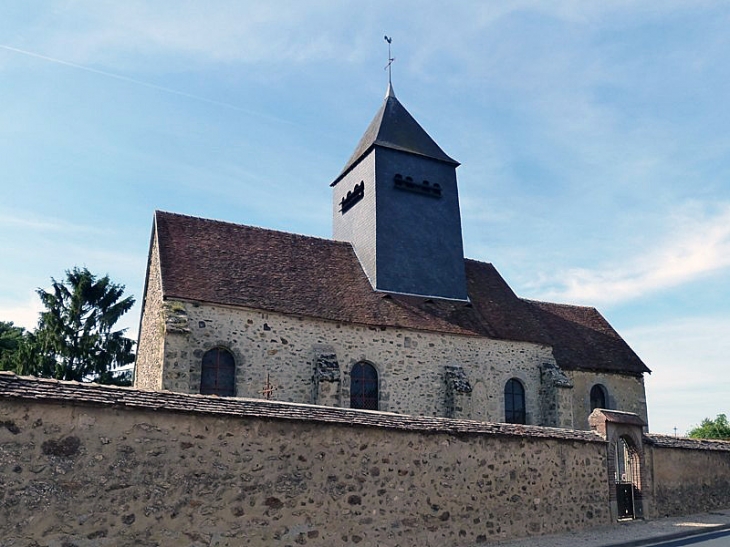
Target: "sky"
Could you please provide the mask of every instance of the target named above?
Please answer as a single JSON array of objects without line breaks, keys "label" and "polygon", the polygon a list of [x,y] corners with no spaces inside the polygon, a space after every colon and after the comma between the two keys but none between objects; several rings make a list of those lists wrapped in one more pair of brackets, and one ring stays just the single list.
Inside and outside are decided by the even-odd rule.
[{"label": "sky", "polygon": [[[457,160],[465,255],[494,264],[520,297],[597,307],[653,372],[645,377],[651,431],[681,435],[707,417],[730,412],[730,38],[730,3],[718,1],[503,1],[463,0],[458,2],[309,0],[305,1],[171,1],[29,0],[0,3],[0,320],[34,329],[41,306],[36,292],[75,266],[108,275],[141,302],[153,211],[157,209],[322,237],[331,237],[331,181],[338,175],[382,101],[387,87],[387,35],[392,38],[393,87],[400,101],[449,155]],[[140,306],[122,319],[130,337],[136,337]]]}]

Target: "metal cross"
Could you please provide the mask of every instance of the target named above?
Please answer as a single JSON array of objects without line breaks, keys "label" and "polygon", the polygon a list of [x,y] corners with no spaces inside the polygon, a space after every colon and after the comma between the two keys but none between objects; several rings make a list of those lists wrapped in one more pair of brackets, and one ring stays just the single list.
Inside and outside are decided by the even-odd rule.
[{"label": "metal cross", "polygon": [[270,378],[268,373],[267,373],[265,386],[263,390],[258,393],[262,394],[267,400],[270,400],[273,393],[278,387],[270,383]]},{"label": "metal cross", "polygon": [[383,68],[388,70],[389,84],[392,84],[391,77],[392,75],[391,70],[391,66],[395,59],[395,58],[391,56],[391,46],[392,38],[387,36],[383,36],[388,45],[388,64]]}]

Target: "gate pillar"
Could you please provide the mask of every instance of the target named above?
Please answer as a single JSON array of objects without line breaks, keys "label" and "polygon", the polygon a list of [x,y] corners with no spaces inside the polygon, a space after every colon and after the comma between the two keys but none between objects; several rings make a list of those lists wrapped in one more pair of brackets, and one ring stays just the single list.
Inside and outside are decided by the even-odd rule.
[{"label": "gate pillar", "polygon": [[644,514],[648,514],[646,505],[648,501],[644,495],[647,485],[649,475],[646,468],[643,446],[643,429],[646,425],[642,418],[633,413],[602,409],[595,409],[589,417],[590,428],[607,440],[607,477],[609,492],[611,519],[618,520],[636,518],[643,518]]}]

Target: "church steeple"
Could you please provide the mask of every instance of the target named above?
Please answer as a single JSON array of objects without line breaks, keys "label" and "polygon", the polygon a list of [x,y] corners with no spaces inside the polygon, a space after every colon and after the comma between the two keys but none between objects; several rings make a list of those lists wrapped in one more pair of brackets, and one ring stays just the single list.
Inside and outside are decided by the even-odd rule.
[{"label": "church steeple", "polygon": [[455,299],[467,299],[456,170],[459,163],[444,152],[397,99],[390,82],[384,101],[339,175],[332,183],[334,198],[333,222],[335,239],[351,242],[366,274],[376,290]]},{"label": "church steeple", "polygon": [[392,85],[389,83],[383,104],[369,125],[341,173],[333,182],[332,186],[336,185],[344,176],[372,147],[377,145],[383,147],[419,155],[459,166],[458,162],[447,155],[426,132],[396,98]]}]

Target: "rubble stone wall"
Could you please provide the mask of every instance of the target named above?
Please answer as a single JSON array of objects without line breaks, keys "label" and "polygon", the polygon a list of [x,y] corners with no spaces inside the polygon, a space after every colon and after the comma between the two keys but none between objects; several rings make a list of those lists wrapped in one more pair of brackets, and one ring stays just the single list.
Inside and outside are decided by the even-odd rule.
[{"label": "rubble stone wall", "polygon": [[0,546],[37,545],[113,546],[149,545],[239,546],[252,545],[470,546],[506,538],[564,532],[610,522],[606,481],[606,443],[594,433],[444,419],[239,399],[167,393],[20,378],[0,372]]},{"label": "rubble stone wall", "polygon": [[153,239],[150,252],[143,307],[144,312],[141,318],[139,338],[136,356],[134,383],[139,389],[161,389],[163,372],[161,365],[163,361],[165,330],[163,300],[159,255],[157,240]]},{"label": "rubble stone wall", "polygon": [[[537,425],[564,425],[545,422],[539,397],[541,388],[540,366],[545,363],[555,364],[550,347],[535,344],[403,329],[347,324],[296,316],[188,302],[165,303],[166,308],[176,307],[185,311],[188,327],[166,332],[165,343],[163,389],[185,393],[199,393],[202,355],[213,347],[226,347],[236,359],[236,395],[243,397],[258,397],[266,384],[267,374],[276,388],[272,398],[288,402],[315,403],[312,385],[318,346],[327,345],[337,358],[340,372],[341,406],[349,407],[350,369],[361,360],[373,365],[379,373],[379,410],[416,415],[447,416],[447,385],[444,377],[447,366],[459,366],[472,386],[479,386],[470,395],[469,413],[459,417],[479,420],[504,421],[504,386],[509,379],[516,378],[525,386],[527,423]],[[145,386],[144,373],[138,372],[135,386]]]},{"label": "rubble stone wall", "polygon": [[730,507],[730,441],[702,441],[647,434],[644,439],[644,453],[652,476],[651,489],[650,518],[657,518],[706,512]]},{"label": "rubble stone wall", "polygon": [[593,386],[597,384],[603,386],[607,394],[607,404],[609,409],[633,413],[641,417],[644,422],[648,424],[647,408],[644,382],[642,377],[623,374],[609,373],[600,373],[585,371],[564,371],[573,384],[572,394],[573,400],[572,404],[574,411],[574,427],[578,429],[589,429],[588,418],[592,410],[590,406],[590,392]]}]

